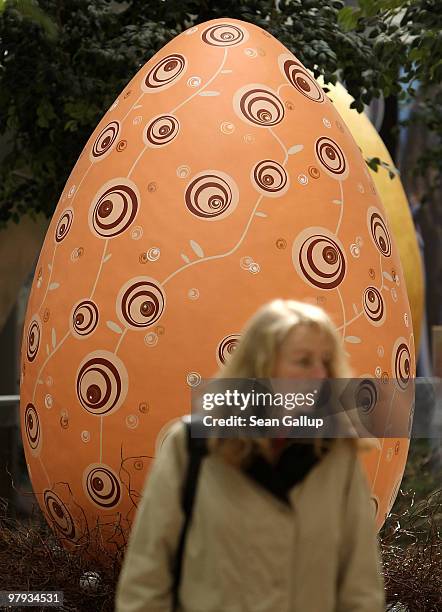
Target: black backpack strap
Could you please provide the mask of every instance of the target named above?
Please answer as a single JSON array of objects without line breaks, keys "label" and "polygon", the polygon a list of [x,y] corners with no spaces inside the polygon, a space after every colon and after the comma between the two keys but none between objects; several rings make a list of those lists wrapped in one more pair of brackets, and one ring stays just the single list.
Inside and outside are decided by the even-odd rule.
[{"label": "black backpack strap", "polygon": [[[189,414],[182,418],[186,428],[187,446],[189,457],[188,467],[185,480],[183,485],[181,501],[184,514],[184,522],[182,528],[175,558],[172,593],[173,597],[173,611],[177,610],[178,602],[178,592],[181,578],[183,557],[187,532],[191,519],[201,463],[208,451],[206,441],[206,439],[192,438],[191,431],[191,418]],[[195,414],[192,418],[196,418]]]}]

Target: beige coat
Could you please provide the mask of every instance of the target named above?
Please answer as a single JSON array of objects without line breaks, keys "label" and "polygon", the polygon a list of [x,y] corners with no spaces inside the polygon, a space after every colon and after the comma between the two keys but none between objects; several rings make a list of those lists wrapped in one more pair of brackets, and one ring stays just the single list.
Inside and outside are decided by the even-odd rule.
[{"label": "beige coat", "polygon": [[[349,442],[340,441],[308,474],[303,481],[289,490],[290,507],[238,470],[212,454],[203,459],[193,513],[186,544],[180,593],[180,612],[384,612],[384,596],[377,539],[368,488],[354,448]],[[186,435],[182,423],[176,423],[167,437],[153,466],[137,512],[117,590],[116,612],[171,612],[172,565],[183,519],[180,503],[180,492],[187,465]]]}]

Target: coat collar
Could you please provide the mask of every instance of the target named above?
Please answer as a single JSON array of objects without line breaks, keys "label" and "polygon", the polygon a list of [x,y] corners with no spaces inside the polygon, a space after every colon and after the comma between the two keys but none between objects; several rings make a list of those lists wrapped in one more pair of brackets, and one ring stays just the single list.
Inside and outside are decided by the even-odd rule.
[{"label": "coat collar", "polygon": [[282,452],[276,464],[272,465],[264,457],[257,455],[253,458],[252,462],[248,467],[244,469],[244,473],[283,502],[290,505],[289,494],[290,490],[304,479],[310,471],[321,459],[315,452],[313,443],[295,442],[288,445]]}]

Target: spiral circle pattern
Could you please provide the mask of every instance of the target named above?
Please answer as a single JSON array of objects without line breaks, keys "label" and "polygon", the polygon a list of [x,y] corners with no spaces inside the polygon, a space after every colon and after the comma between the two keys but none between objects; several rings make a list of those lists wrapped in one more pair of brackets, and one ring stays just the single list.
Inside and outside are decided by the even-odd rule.
[{"label": "spiral circle pattern", "polygon": [[386,315],[383,297],[377,288],[370,286],[365,289],[363,296],[363,304],[364,312],[369,322],[376,326],[382,325],[385,321]]},{"label": "spiral circle pattern", "polygon": [[395,380],[398,386],[401,390],[405,390],[409,383],[412,374],[411,369],[412,365],[410,351],[405,339],[401,338],[396,341],[393,351],[393,357],[392,370],[394,374]]},{"label": "spiral circle pattern", "polygon": [[177,136],[180,130],[180,124],[177,118],[172,115],[159,115],[151,120],[144,130],[143,139],[146,145],[150,147],[161,147],[166,145],[173,141]]},{"label": "spiral circle pattern", "polygon": [[135,226],[131,231],[131,238],[134,240],[139,240],[142,238],[144,231],[143,233],[143,228],[140,226]]},{"label": "spiral circle pattern", "polygon": [[74,217],[74,213],[72,209],[69,208],[64,210],[58,222],[57,223],[55,231],[55,235],[54,235],[56,243],[62,242],[69,232],[70,228],[71,228]]},{"label": "spiral circle pattern", "polygon": [[187,383],[190,387],[194,387],[198,386],[201,382],[202,378],[200,374],[197,372],[189,372],[186,377],[186,381]]},{"label": "spiral circle pattern", "polygon": [[323,91],[312,76],[309,73],[294,57],[288,54],[284,54],[278,57],[279,66],[282,73],[290,84],[301,94],[313,102],[322,103],[325,101],[325,95]]},{"label": "spiral circle pattern", "polygon": [[335,179],[344,180],[348,175],[348,170],[349,166],[343,151],[335,141],[327,137],[320,137],[315,144],[315,154],[318,161],[329,176]]},{"label": "spiral circle pattern", "polygon": [[131,279],[121,288],[117,298],[117,314],[120,320],[124,325],[134,329],[142,329],[151,326],[160,319],[164,311],[166,303],[166,299],[165,294],[160,284],[155,280],[149,277],[142,276]]},{"label": "spiral circle pattern", "polygon": [[121,234],[132,224],[137,215],[139,209],[140,197],[137,186],[131,181],[125,178],[120,178],[108,182],[99,190],[93,199],[89,211],[89,227],[94,234],[101,238],[112,238]]},{"label": "spiral circle pattern", "polygon": [[231,214],[235,209],[239,200],[239,193],[238,188],[234,180],[228,175],[219,171],[206,170],[194,176],[192,180],[187,186],[185,190],[184,196],[186,207],[192,214],[201,219],[208,220],[219,220],[224,218]]},{"label": "spiral circle pattern", "polygon": [[24,423],[26,438],[31,449],[34,451],[38,450],[40,443],[41,439],[41,435],[40,420],[37,411],[35,407],[32,403],[28,403],[25,410],[24,417]]},{"label": "spiral circle pattern", "polygon": [[126,422],[126,426],[130,429],[134,429],[138,427],[139,423],[139,417],[136,415],[132,414],[127,416],[125,422]]},{"label": "spiral circle pattern", "polygon": [[364,379],[359,382],[355,392],[356,408],[366,415],[372,413],[378,401],[378,390],[376,384],[370,379]]},{"label": "spiral circle pattern", "polygon": [[257,191],[263,195],[269,197],[279,197],[285,194],[289,187],[289,180],[284,167],[277,162],[272,160],[267,159],[259,162],[252,168],[251,175],[251,181]]},{"label": "spiral circle pattern", "polygon": [[285,111],[283,103],[277,95],[269,88],[263,85],[257,84],[244,86],[235,93],[233,102],[235,111],[241,119],[255,126],[266,127],[271,127],[277,125],[284,119]]},{"label": "spiral circle pattern", "polygon": [[150,247],[146,253],[146,256],[148,260],[153,262],[158,260],[160,258],[161,252],[160,248],[158,247]]},{"label": "spiral circle pattern", "polygon": [[158,335],[154,332],[149,332],[149,333],[145,335],[144,340],[146,346],[153,347],[157,345],[159,340]]},{"label": "spiral circle pattern", "polygon": [[98,324],[99,318],[99,312],[96,303],[90,300],[82,300],[75,305],[71,314],[71,330],[74,335],[81,338],[89,335],[94,332]]},{"label": "spiral circle pattern", "polygon": [[190,174],[191,170],[189,166],[185,165],[180,165],[182,166],[177,167],[176,173],[177,175],[180,179],[184,179],[188,177]]},{"label": "spiral circle pattern", "polygon": [[392,245],[390,235],[384,219],[380,213],[379,210],[374,207],[369,207],[367,214],[367,220],[369,231],[375,245],[382,255],[386,257],[390,257],[392,252]]},{"label": "spiral circle pattern", "polygon": [[154,65],[147,74],[143,81],[142,86],[143,91],[150,93],[162,90],[172,85],[183,76],[187,68],[187,60],[182,54],[171,54],[166,56]]},{"label": "spiral circle pattern", "polygon": [[313,287],[323,289],[333,289],[339,286],[342,282],[345,276],[347,266],[343,248],[334,236],[332,237],[325,228],[309,228],[300,233],[293,243],[292,254],[293,263],[299,275]]},{"label": "spiral circle pattern", "polygon": [[96,351],[88,355],[80,364],[76,378],[76,393],[81,404],[86,411],[94,415],[106,415],[114,412],[119,408],[126,398],[128,386],[128,377],[126,369],[121,360],[112,353],[105,351]]},{"label": "spiral circle pattern", "polygon": [[95,504],[101,508],[107,509],[116,507],[119,503],[121,499],[121,485],[120,481],[114,472],[109,466],[102,464],[91,464],[85,471],[83,479],[84,485],[84,489],[89,499]]},{"label": "spiral circle pattern", "polygon": [[69,540],[74,541],[77,539],[77,530],[73,518],[66,506],[58,496],[52,490],[45,490],[43,497],[45,510],[50,521],[61,536]]},{"label": "spiral circle pattern", "polygon": [[201,33],[201,37],[204,42],[209,45],[219,47],[227,47],[236,46],[244,42],[248,39],[248,34],[245,29],[236,25],[225,23],[226,24],[221,23],[210,27],[206,29]]},{"label": "spiral circle pattern", "polygon": [[98,161],[105,158],[111,151],[118,137],[120,130],[120,123],[117,121],[112,121],[103,128],[95,140],[90,153],[90,157],[91,161]]},{"label": "spiral circle pattern", "polygon": [[224,134],[229,135],[234,133],[235,129],[235,125],[229,121],[225,121],[221,123],[220,127],[220,131]]},{"label": "spiral circle pattern", "polygon": [[196,288],[190,288],[187,294],[189,299],[193,300],[197,300],[199,298],[200,294],[198,289]]},{"label": "spiral circle pattern", "polygon": [[26,353],[28,361],[32,362],[36,357],[39,349],[41,337],[41,321],[38,315],[34,315],[31,320],[28,329],[26,339]]},{"label": "spiral circle pattern", "polygon": [[314,179],[319,179],[320,175],[320,171],[315,166],[311,166],[308,168],[308,172],[310,176]]},{"label": "spiral circle pattern", "polygon": [[228,359],[233,353],[237,346],[241,335],[236,334],[232,334],[223,338],[218,345],[217,350],[217,360],[220,366],[224,365]]}]

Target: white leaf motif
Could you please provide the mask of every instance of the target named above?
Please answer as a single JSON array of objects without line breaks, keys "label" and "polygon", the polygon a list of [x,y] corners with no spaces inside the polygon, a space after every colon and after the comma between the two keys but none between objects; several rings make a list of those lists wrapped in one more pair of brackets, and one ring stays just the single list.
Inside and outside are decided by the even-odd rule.
[{"label": "white leaf motif", "polygon": [[200,245],[196,242],[192,240],[190,240],[190,244],[192,249],[198,257],[202,258],[203,256],[204,258],[204,252]]},{"label": "white leaf motif", "polygon": [[267,214],[262,212],[257,212],[256,211],[255,216],[265,218],[267,217]]},{"label": "white leaf motif", "polygon": [[55,348],[56,346],[56,333],[55,328],[52,328],[51,339],[52,337],[52,347]]},{"label": "white leaf motif", "polygon": [[189,257],[183,253],[182,252],[181,257],[186,263],[189,263],[190,261]]},{"label": "white leaf motif", "polygon": [[353,344],[357,344],[361,343],[361,338],[356,336],[346,336],[345,339],[346,342]]},{"label": "white leaf motif", "polygon": [[123,333],[122,332],[122,330],[120,326],[118,325],[113,321],[108,320],[106,323],[107,327],[113,331],[119,334]]},{"label": "white leaf motif", "polygon": [[54,282],[50,284],[48,290],[49,288],[49,292],[50,291],[57,289],[60,285],[60,283],[56,282]]},{"label": "white leaf motif", "polygon": [[304,149],[304,145],[300,144],[296,144],[298,145],[294,145],[288,149],[288,154],[290,155],[295,154],[303,150]]},{"label": "white leaf motif", "polygon": [[112,256],[112,254],[108,254],[104,257],[103,262],[103,263],[107,262]]}]

